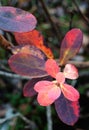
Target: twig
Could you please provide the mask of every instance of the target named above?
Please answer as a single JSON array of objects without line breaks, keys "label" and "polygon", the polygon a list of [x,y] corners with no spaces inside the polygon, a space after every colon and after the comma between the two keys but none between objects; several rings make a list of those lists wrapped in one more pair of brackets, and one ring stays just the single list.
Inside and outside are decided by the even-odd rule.
[{"label": "twig", "polygon": [[0,75],[5,76],[11,78],[12,78],[25,79],[30,79],[30,78],[26,76],[22,76],[15,74],[2,71],[0,71]]},{"label": "twig", "polygon": [[[77,67],[81,69],[82,68],[89,68],[89,61],[81,61],[83,62],[79,61],[75,61],[71,60],[71,61],[66,62],[72,64],[73,64]],[[56,59],[56,61],[59,65],[60,67],[60,63],[58,59]]]},{"label": "twig", "polygon": [[35,123],[28,119],[20,113],[17,115],[25,122],[30,125],[31,129],[34,130],[37,128],[36,124]]},{"label": "twig", "polygon": [[47,119],[47,123],[48,127],[47,125],[48,129],[48,130],[52,130],[52,123],[51,110],[51,106],[47,106],[46,109]]},{"label": "twig", "polygon": [[56,25],[52,19],[45,4],[43,0],[39,0],[44,10],[47,17],[48,18],[51,25],[54,30],[56,35],[57,35],[57,38],[60,42],[61,39],[59,31]]},{"label": "twig", "polygon": [[[13,115],[7,116],[3,119],[0,119],[0,125],[6,122],[7,121],[14,119],[12,118],[20,117],[24,122],[28,124],[31,129],[34,130],[37,128],[36,124],[32,121],[28,119],[19,112],[18,112],[15,114],[10,113]],[[12,112],[12,108],[10,108],[11,110],[10,111]],[[9,113],[8,111],[10,110],[8,110],[6,111]]]},{"label": "twig", "polygon": [[80,9],[76,1],[77,0],[73,0],[73,2],[77,8],[77,9],[84,20],[89,27],[89,20],[86,16],[85,18],[85,14],[84,16]]},{"label": "twig", "polygon": [[80,68],[89,68],[89,61],[84,62],[86,61],[81,62],[77,61],[68,61],[68,63],[73,64],[77,67]]}]

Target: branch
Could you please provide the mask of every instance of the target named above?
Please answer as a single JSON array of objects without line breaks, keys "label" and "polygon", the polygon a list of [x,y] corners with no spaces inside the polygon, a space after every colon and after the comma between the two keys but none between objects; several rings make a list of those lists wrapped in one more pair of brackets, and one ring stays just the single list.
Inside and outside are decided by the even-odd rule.
[{"label": "branch", "polygon": [[5,76],[11,78],[12,78],[25,79],[31,79],[29,77],[25,76],[21,76],[17,74],[10,73],[8,72],[0,71],[0,75]]},{"label": "branch", "polygon": [[55,32],[57,36],[57,38],[60,42],[61,38],[60,35],[59,30],[54,22],[51,17],[45,4],[43,0],[39,0],[42,6],[43,10],[44,10],[47,17],[48,18],[51,25]]},{"label": "branch", "polygon": [[84,16],[80,9],[76,1],[77,0],[73,0],[73,2],[77,8],[77,9],[84,20],[87,25],[89,26],[89,20],[86,16],[85,18],[85,14]]},{"label": "branch", "polygon": [[[66,63],[73,64],[77,67],[81,69],[82,68],[89,68],[89,61],[81,61],[83,62],[79,61],[75,61],[71,60],[72,61],[69,61]],[[60,64],[59,59],[56,59],[56,61],[59,65],[60,67]]]},{"label": "branch", "polygon": [[68,61],[68,63],[73,64],[77,67],[80,68],[89,68],[89,61],[84,62],[86,61],[81,62],[77,61]]}]

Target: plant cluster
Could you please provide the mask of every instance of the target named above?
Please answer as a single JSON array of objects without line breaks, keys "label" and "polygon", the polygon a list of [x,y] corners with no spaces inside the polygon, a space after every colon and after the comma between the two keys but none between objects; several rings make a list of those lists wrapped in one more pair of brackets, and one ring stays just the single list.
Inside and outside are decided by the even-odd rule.
[{"label": "plant cluster", "polygon": [[68,84],[67,85],[66,77],[67,79],[76,80],[78,77],[78,69],[72,64],[67,63],[69,59],[73,58],[78,52],[81,46],[83,38],[83,34],[81,30],[77,28],[74,28],[67,32],[65,36],[62,41],[60,49],[59,58],[58,62],[57,63],[52,52],[50,48],[46,47],[44,44],[44,39],[42,35],[39,31],[35,29],[37,22],[36,18],[30,13],[26,11],[17,8],[4,6],[0,8],[0,29],[4,30],[5,31],[13,33],[14,36],[18,44],[19,45],[15,46],[4,38],[1,34],[0,37],[0,45],[11,52],[12,54],[9,59],[8,63],[12,71],[23,76],[27,76],[31,79],[25,84],[23,91],[24,96],[29,97],[33,97],[31,96],[37,95],[37,99],[38,103],[42,106],[47,106],[52,104],[53,103],[55,104],[55,108],[60,119],[65,123],[69,125],[73,125],[78,119],[79,115],[79,93],[72,85]]}]

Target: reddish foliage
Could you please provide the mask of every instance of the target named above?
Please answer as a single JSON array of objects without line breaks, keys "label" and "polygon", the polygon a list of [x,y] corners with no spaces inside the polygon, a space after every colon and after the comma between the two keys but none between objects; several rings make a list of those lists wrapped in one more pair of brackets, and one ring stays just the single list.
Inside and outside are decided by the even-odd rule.
[{"label": "reddish foliage", "polygon": [[43,80],[47,80],[52,81],[52,78],[48,76],[44,77],[34,79],[34,78],[28,81],[25,85],[23,91],[24,96],[29,97],[31,97],[37,94],[37,93],[34,89],[34,85],[39,81]]},{"label": "reddish foliage", "polygon": [[33,30],[33,31],[22,33],[14,33],[15,38],[18,44],[23,45],[24,45],[28,44],[33,45],[40,49],[46,54],[48,58],[53,58],[53,55],[51,49],[45,46],[44,43],[44,39],[40,32],[36,30]]},{"label": "reddish foliage", "polygon": [[11,7],[7,6],[2,6],[4,7],[0,7],[0,27],[2,30],[14,32],[25,32],[33,30],[35,27],[37,22],[35,17],[30,13],[25,11],[18,8]]},{"label": "reddish foliage", "polygon": [[[58,115],[61,120],[65,123],[69,125],[73,125],[78,119],[79,115],[79,103],[78,105],[79,94],[77,90],[70,85],[66,84],[65,82],[65,78],[71,79],[75,79],[78,78],[78,72],[74,65],[68,64],[66,65],[63,71],[64,72],[60,72],[61,69],[53,59],[48,59],[45,64],[45,58],[53,58],[53,55],[50,49],[51,48],[46,47],[44,43],[44,39],[42,35],[36,30],[32,30],[35,28],[37,22],[35,17],[31,14],[27,12],[17,8],[4,6],[5,7],[0,7],[0,28],[3,30],[14,32],[14,36],[15,36],[17,42],[20,46],[15,47],[11,46],[1,35],[1,44],[4,48],[6,47],[10,49],[12,49],[13,54],[8,61],[9,64],[12,70],[13,71],[21,75],[28,76],[31,78],[35,78],[28,81],[23,90],[24,96],[28,96],[29,97],[34,95],[38,93],[37,99],[41,106],[47,106],[55,102],[55,107]],[[83,39],[83,35],[80,29],[74,28],[67,33],[64,38],[60,49],[60,65],[64,65],[70,58],[74,57],[79,50]],[[48,74],[54,78],[55,78],[55,80],[51,82],[50,79],[47,79],[43,77],[48,76]],[[46,55],[46,56],[40,51],[41,49]]]},{"label": "reddish foliage", "polygon": [[32,45],[20,45],[12,47],[11,51],[12,51],[13,54],[22,53],[30,54],[35,56],[39,58],[44,60],[45,58],[46,60],[46,57],[44,53],[39,49],[36,47]]},{"label": "reddish foliage", "polygon": [[69,59],[74,57],[76,55],[80,48],[82,43],[83,38],[83,34],[80,29],[77,29],[75,28],[73,29],[68,32],[67,33],[64,38],[61,45],[60,52],[60,65],[62,65],[66,63]]},{"label": "reddish foliage", "polygon": [[[42,80],[44,81],[40,81],[36,83],[34,87],[35,91],[39,92],[38,93],[38,95],[37,99],[40,105],[45,106],[47,106],[51,104],[60,96],[61,92],[64,94],[65,98],[66,98],[71,101],[77,101],[79,98],[79,92],[74,88],[70,85],[65,83],[65,76],[64,72],[58,72],[59,69],[57,64],[56,64],[55,60],[51,59],[48,59],[45,64],[46,64],[45,67],[45,69],[50,75],[51,76],[56,79],[57,80],[55,80],[51,82],[46,80],[47,81]],[[69,73],[68,73],[68,77],[70,80],[69,74],[74,73],[75,73],[76,76],[78,75],[77,73],[79,72],[76,72],[74,67],[73,65],[72,69],[68,67],[68,71],[66,71],[71,73]],[[51,68],[54,66],[54,70]],[[52,67],[48,67],[51,66],[52,66]],[[78,77],[76,77],[74,77],[76,78]],[[73,71],[75,72],[72,72]],[[72,80],[72,77],[71,78]]]}]

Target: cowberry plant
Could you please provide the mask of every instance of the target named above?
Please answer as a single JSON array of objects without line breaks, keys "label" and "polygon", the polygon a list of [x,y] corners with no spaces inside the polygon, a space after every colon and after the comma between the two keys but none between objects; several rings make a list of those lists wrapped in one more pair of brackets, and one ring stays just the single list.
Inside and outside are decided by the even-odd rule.
[{"label": "cowberry plant", "polygon": [[35,29],[37,22],[36,17],[31,14],[30,13],[17,8],[4,6],[0,8],[0,28],[5,31],[10,32],[13,34],[16,40],[18,45],[16,46],[15,46],[4,38],[1,34],[0,37],[1,46],[10,51],[11,51],[12,55],[10,57],[8,61],[8,63],[12,71],[23,76],[27,76],[31,79],[25,84],[23,91],[24,96],[29,97],[35,96],[36,94],[38,103],[42,106],[46,106],[50,105],[54,103],[59,118],[65,123],[69,125],[71,125],[75,124],[78,119],[79,115],[79,98],[80,96],[78,91],[70,84],[68,84],[66,79],[72,80],[76,80],[79,76],[78,73],[78,69],[72,64],[67,63],[69,59],[73,58],[78,52],[81,46],[83,38],[83,35],[81,30],[77,28],[74,28],[67,32],[65,36],[62,41],[60,49],[60,56],[58,61],[56,63],[56,61],[52,52],[50,48],[46,47],[44,44],[44,39],[42,35],[39,31]]}]

